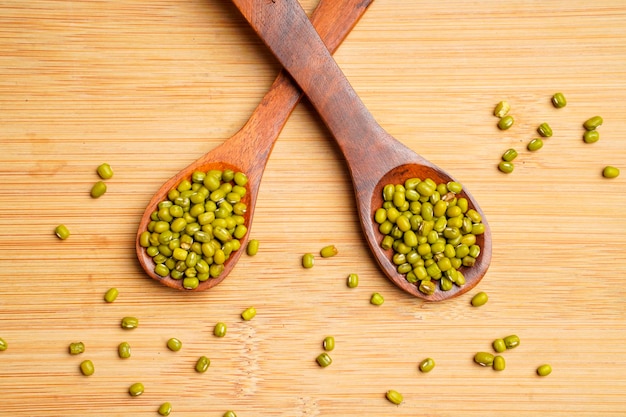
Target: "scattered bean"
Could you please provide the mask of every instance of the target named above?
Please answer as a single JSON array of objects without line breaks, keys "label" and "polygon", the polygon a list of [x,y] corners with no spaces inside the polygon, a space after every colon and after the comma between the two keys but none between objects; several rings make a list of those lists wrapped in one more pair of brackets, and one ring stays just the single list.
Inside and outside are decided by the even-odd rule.
[{"label": "scattered bean", "polygon": [[259,241],[255,239],[251,239],[248,243],[247,248],[247,255],[251,256],[255,256],[258,252],[259,248]]},{"label": "scattered bean", "polygon": [[201,373],[203,373],[207,371],[210,365],[210,360],[209,358],[205,356],[201,356],[197,361],[195,367],[196,372]]},{"label": "scattered bean", "polygon": [[583,122],[583,127],[587,130],[589,131],[597,129],[603,122],[603,120],[601,116],[595,116]]},{"label": "scattered bean", "polygon": [[72,355],[77,355],[83,353],[85,350],[85,346],[83,342],[73,342],[75,343],[70,343],[69,348],[69,353]]},{"label": "scattered bean", "polygon": [[121,327],[124,329],[134,329],[138,327],[139,322],[137,318],[129,316],[125,317],[121,320]]},{"label": "scattered bean", "polygon": [[0,351],[4,351],[7,350],[8,346],[8,343],[2,338],[0,338]]},{"label": "scattered bean", "polygon": [[498,168],[501,172],[506,173],[512,173],[514,170],[514,164],[511,162],[506,161],[502,161],[498,164]]},{"label": "scattered bean", "polygon": [[518,155],[518,153],[515,149],[511,148],[510,148],[503,153],[502,158],[503,161],[510,162],[514,160]]},{"label": "scattered bean", "polygon": [[505,345],[507,349],[512,349],[520,345],[520,338],[516,335],[511,335],[503,338]]},{"label": "scattered bean", "polygon": [[80,365],[80,369],[83,375],[88,376],[90,376],[94,374],[95,370],[94,363],[90,360],[83,360]]},{"label": "scattered bean", "polygon": [[495,117],[501,118],[507,115],[510,110],[510,104],[506,101],[500,101],[496,106],[493,113]]},{"label": "scattered bean", "polygon": [[534,152],[542,148],[543,146],[543,140],[540,138],[534,138],[528,143],[527,148],[529,151]]},{"label": "scattered bean", "polygon": [[220,337],[220,338],[225,336],[227,332],[227,326],[226,324],[222,322],[217,322],[214,328],[214,334],[216,337]]},{"label": "scattered bean", "polygon": [[482,366],[488,367],[492,367],[495,357],[493,354],[486,352],[479,352],[475,354],[474,358],[474,362]]},{"label": "scattered bean", "polygon": [[618,177],[620,173],[619,169],[613,166],[606,166],[603,170],[602,175],[606,178],[614,178]]},{"label": "scattered bean", "polygon": [[505,343],[503,339],[499,338],[493,341],[492,345],[495,351],[499,353],[506,351],[507,348]]},{"label": "scattered bean", "polygon": [[109,164],[108,163],[104,163],[99,166],[98,165],[97,171],[98,175],[103,179],[109,179],[113,177],[113,171]]},{"label": "scattered bean", "polygon": [[55,228],[55,233],[58,238],[62,240],[63,240],[67,239],[70,235],[70,231],[69,230],[65,225],[61,224]]},{"label": "scattered bean", "polygon": [[380,293],[376,292],[374,293],[373,293],[370,299],[370,303],[374,305],[379,306],[383,304],[384,303],[384,299],[382,295]]},{"label": "scattered bean", "polygon": [[141,396],[144,392],[144,386],[142,383],[138,382],[133,384],[129,387],[129,394],[134,397]]},{"label": "scattered bean", "polygon": [[471,301],[471,305],[475,307],[479,307],[485,305],[488,301],[488,297],[487,293],[483,292],[479,292],[472,297]]},{"label": "scattered bean", "polygon": [[106,184],[102,181],[97,181],[92,187],[91,192],[91,196],[94,198],[98,198],[105,194],[107,190],[107,188]]},{"label": "scattered bean", "polygon": [[567,102],[567,101],[563,93],[558,92],[553,95],[553,96],[551,100],[554,107],[557,108],[562,108],[566,106]]},{"label": "scattered bean", "polygon": [[496,371],[503,371],[506,367],[506,363],[504,357],[498,355],[494,357],[493,364],[493,369]]},{"label": "scattered bean", "polygon": [[170,415],[172,410],[172,406],[171,403],[167,402],[166,402],[162,404],[161,404],[158,410],[159,415],[164,416],[168,416]]},{"label": "scattered bean", "polygon": [[319,365],[320,366],[324,368],[332,364],[332,360],[330,356],[325,352],[317,356],[316,360]]},{"label": "scattered bean", "polygon": [[545,364],[540,366],[537,368],[537,374],[542,377],[547,376],[552,372],[552,368],[549,364]]},{"label": "scattered bean", "polygon": [[309,269],[313,267],[314,265],[314,255],[310,253],[307,253],[303,255],[302,259],[302,263],[303,267]]},{"label": "scattered bean", "polygon": [[387,400],[396,405],[402,404],[403,400],[403,396],[398,391],[394,390],[390,390],[386,392],[386,396]]},{"label": "scattered bean", "polygon": [[119,294],[119,292],[117,288],[109,288],[111,289],[107,290],[104,296],[104,300],[108,303],[112,303],[115,301]]},{"label": "scattered bean", "polygon": [[170,338],[167,342],[167,347],[172,351],[179,351],[182,347],[182,343],[179,339],[175,338]]},{"label": "scattered bean", "polygon": [[350,288],[355,288],[358,286],[359,282],[359,278],[357,274],[353,273],[351,274],[349,274],[347,280],[347,286]]},{"label": "scattered bean", "polygon": [[237,417],[234,411],[230,410],[226,412],[223,416],[224,417]]},{"label": "scattered bean", "polygon": [[513,125],[514,123],[514,119],[511,115],[507,115],[503,117],[498,121],[497,125],[500,130],[506,130],[510,129]]},{"label": "scattered bean", "polygon": [[430,372],[435,367],[435,363],[434,359],[430,358],[425,358],[427,359],[422,360],[420,364],[419,363],[419,368],[421,372],[426,373]]},{"label": "scattered bean", "polygon": [[551,128],[548,124],[548,123],[543,122],[537,129],[537,132],[543,137],[551,137],[553,134],[553,132]]},{"label": "scattered bean", "polygon": [[333,336],[327,336],[323,341],[322,345],[324,350],[326,351],[330,351],[334,350],[335,346],[335,340]]},{"label": "scattered bean", "polygon": [[118,356],[123,359],[128,359],[131,355],[131,348],[129,343],[127,342],[123,342],[118,345]]},{"label": "scattered bean", "polygon": [[337,248],[333,245],[330,245],[326,246],[320,250],[320,255],[324,258],[332,257],[336,255],[338,252]]},{"label": "scattered bean", "polygon": [[243,320],[248,321],[253,319],[256,315],[256,309],[253,307],[249,307],[241,313],[241,316]]},{"label": "scattered bean", "polygon": [[583,135],[583,141],[586,143],[593,143],[597,142],[600,138],[600,136],[599,131],[595,130],[586,130]]}]

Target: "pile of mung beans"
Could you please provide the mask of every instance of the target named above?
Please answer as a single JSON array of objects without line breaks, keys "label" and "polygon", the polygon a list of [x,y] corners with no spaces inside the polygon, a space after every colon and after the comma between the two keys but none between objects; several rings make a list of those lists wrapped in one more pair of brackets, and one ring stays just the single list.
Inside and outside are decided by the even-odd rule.
[{"label": "pile of mung beans", "polygon": [[160,203],[152,215],[146,231],[141,234],[139,242],[153,260],[155,264],[154,272],[159,276],[182,280],[184,289],[196,289],[199,283],[219,276],[224,269],[224,264],[232,253],[240,249],[240,241],[247,233],[244,216],[248,206],[242,201],[246,195],[248,178],[244,173],[227,169],[205,172],[195,171],[189,180],[185,179],[175,188],[168,193],[168,198]]},{"label": "pile of mung beans", "polygon": [[458,182],[438,183],[431,179],[408,178],[404,184],[386,184],[383,189],[383,205],[376,210],[374,217],[382,235],[381,248],[393,251],[392,262],[396,265],[398,273],[404,275],[409,282],[417,285],[419,291],[427,295],[434,294],[437,289],[448,292],[454,285],[461,286],[465,284],[465,277],[461,271],[462,267],[472,267],[480,254],[481,249],[477,242],[477,236],[483,234],[485,230],[480,213],[469,206],[469,201],[460,195],[462,187]]}]

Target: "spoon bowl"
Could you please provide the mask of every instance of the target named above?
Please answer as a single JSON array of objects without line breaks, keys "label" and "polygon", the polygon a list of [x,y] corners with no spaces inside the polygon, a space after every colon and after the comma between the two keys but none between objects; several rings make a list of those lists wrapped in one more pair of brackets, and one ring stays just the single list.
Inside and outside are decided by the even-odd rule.
[{"label": "spoon bowl", "polygon": [[[285,72],[281,71],[269,90],[246,123],[237,133],[217,147],[186,167],[163,184],[151,198],[139,222],[135,245],[136,254],[141,266],[148,276],[169,287],[187,291],[201,291],[214,287],[223,281],[236,265],[248,242],[258,193],[264,170],[275,142],[279,135],[289,116],[303,95],[299,88]],[[245,195],[241,201],[247,205],[247,211],[244,216],[244,224],[249,230],[240,241],[241,249],[232,252],[224,264],[224,269],[219,276],[199,283],[197,287],[191,290],[183,288],[183,279],[174,279],[170,276],[162,277],[154,272],[155,262],[140,243],[140,235],[148,229],[152,214],[161,202],[166,200],[169,192],[176,187],[184,180],[190,180],[194,171],[227,170],[245,173],[248,178]],[[311,17],[311,22],[318,30],[329,51],[335,51],[366,10],[373,0],[320,0]]]},{"label": "spoon bowl", "polygon": [[440,301],[460,295],[475,287],[485,274],[489,266],[491,258],[491,232],[485,217],[476,200],[464,188],[460,195],[468,200],[468,205],[482,216],[485,232],[476,238],[481,250],[474,266],[460,269],[466,278],[466,283],[449,291],[437,291],[430,296],[420,292],[416,285],[408,282],[404,275],[400,274],[391,260],[392,253],[381,248],[382,236],[374,219],[374,213],[383,204],[382,189],[387,184],[402,184],[409,178],[431,179],[438,183],[456,182],[453,177],[406,146],[389,134],[379,125],[356,93],[339,67],[323,45],[319,36],[296,0],[279,0],[268,2],[261,2],[257,0],[232,0],[256,32],[303,90],[334,137],[346,161],[354,188],[357,211],[366,241],[380,268],[391,281],[405,291],[417,297],[431,301]]}]

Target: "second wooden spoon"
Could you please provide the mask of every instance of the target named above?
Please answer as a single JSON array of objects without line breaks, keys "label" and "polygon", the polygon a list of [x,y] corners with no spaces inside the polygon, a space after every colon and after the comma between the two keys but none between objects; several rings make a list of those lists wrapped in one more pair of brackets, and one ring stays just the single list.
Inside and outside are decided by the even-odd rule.
[{"label": "second wooden spoon", "polygon": [[391,252],[383,250],[380,245],[382,237],[374,220],[374,211],[382,205],[382,189],[387,184],[403,184],[407,178],[430,178],[437,183],[446,183],[454,180],[451,175],[419,155],[388,134],[376,121],[360,99],[341,70],[327,50],[297,0],[232,0],[257,33],[303,90],[335,138],[347,162],[356,195],[357,211],[366,240],[380,267],[391,281],[410,294],[431,301],[439,301],[460,295],[477,285],[488,269],[491,258],[491,233],[483,212],[473,197],[465,189],[462,194],[469,202],[470,207],[481,213],[485,227],[485,234],[478,235],[476,243],[482,248],[474,267],[462,269],[466,279],[465,284],[448,291],[437,291],[431,295],[426,295],[399,273],[391,260]]}]

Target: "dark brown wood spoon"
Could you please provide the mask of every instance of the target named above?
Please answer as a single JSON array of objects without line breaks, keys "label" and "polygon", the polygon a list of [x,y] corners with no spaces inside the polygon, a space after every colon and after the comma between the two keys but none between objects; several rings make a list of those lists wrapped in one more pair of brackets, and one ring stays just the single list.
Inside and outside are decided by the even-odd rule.
[{"label": "dark brown wood spoon", "polygon": [[482,248],[474,266],[462,269],[467,282],[448,291],[437,291],[431,295],[426,295],[419,291],[416,285],[408,282],[404,275],[398,273],[391,259],[392,253],[381,248],[382,236],[374,219],[374,211],[382,205],[382,189],[387,184],[402,184],[410,177],[429,178],[438,183],[455,181],[451,175],[419,155],[388,134],[376,121],[356,93],[322,42],[297,0],[232,0],[249,23],[303,90],[334,137],[346,160],[353,183],[357,204],[356,208],[366,240],[379,265],[389,279],[406,292],[426,300],[438,301],[455,297],[475,287],[485,274],[490,264],[492,245],[490,228],[482,211],[476,201],[465,189],[461,195],[469,200],[469,205],[481,214],[485,228],[484,234],[478,235],[476,243]]},{"label": "dark brown wood spoon", "polygon": [[[288,118],[303,94],[287,73],[281,71],[269,90],[244,126],[233,136],[182,170],[162,185],[149,202],[140,220],[136,240],[136,252],[140,265],[150,277],[170,287],[183,290],[182,280],[159,276],[154,272],[155,264],[152,258],[139,243],[141,234],[146,231],[152,215],[160,202],[167,199],[168,192],[185,179],[189,180],[194,171],[207,172],[214,169],[221,170],[229,169],[245,173],[248,178],[246,197],[242,200],[247,206],[244,223],[248,229],[248,233],[241,241],[241,249],[232,253],[225,263],[223,272],[219,276],[200,283],[194,291],[206,290],[222,282],[235,266],[248,241],[259,188],[265,167],[275,142]],[[320,0],[311,18],[311,22],[317,28],[329,51],[335,51],[366,10],[373,0]]]}]

